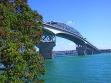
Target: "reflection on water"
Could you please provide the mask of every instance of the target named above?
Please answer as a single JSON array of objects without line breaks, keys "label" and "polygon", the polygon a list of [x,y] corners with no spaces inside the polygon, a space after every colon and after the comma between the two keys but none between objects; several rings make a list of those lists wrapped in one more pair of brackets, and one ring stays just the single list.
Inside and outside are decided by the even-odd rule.
[{"label": "reflection on water", "polygon": [[89,56],[73,56],[57,57],[51,60],[46,60],[46,72],[45,79],[46,83],[111,83],[111,54],[97,54],[99,55]]}]

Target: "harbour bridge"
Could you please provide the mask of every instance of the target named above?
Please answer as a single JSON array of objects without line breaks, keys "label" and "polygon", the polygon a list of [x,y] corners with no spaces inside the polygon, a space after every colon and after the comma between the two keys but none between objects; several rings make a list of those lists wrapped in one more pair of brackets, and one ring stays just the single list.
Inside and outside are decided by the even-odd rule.
[{"label": "harbour bridge", "polygon": [[[76,45],[76,50],[78,55],[91,55],[97,53],[98,53],[99,49],[98,51],[98,48],[97,48],[89,42],[75,29],[74,28],[67,25],[63,23],[57,22],[56,22],[50,21],[52,22],[43,23],[44,27],[43,28],[43,32],[41,40],[41,42],[37,45],[39,49],[39,52],[45,57],[43,58],[50,59],[52,58],[52,52],[53,48],[56,44],[56,36],[57,36],[68,39],[69,40],[75,43]],[[53,32],[56,31],[56,33]]]}]

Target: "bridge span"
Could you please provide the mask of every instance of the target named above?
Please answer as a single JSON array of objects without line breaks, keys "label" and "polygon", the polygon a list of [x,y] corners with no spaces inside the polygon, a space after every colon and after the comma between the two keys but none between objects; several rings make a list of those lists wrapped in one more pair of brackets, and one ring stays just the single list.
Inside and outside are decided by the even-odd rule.
[{"label": "bridge span", "polygon": [[[98,53],[99,49],[98,51],[98,48],[97,48],[89,42],[75,29],[74,28],[67,25],[63,23],[57,22],[50,21],[52,22],[43,23],[44,27],[43,28],[43,32],[41,42],[38,46],[39,48],[40,53],[46,58],[52,58],[52,52],[53,48],[56,44],[56,36],[57,36],[68,39],[69,40],[73,41],[76,45],[77,47],[76,46],[76,50],[79,56],[80,55],[89,55],[93,54]],[[55,29],[56,33],[53,32]]]}]

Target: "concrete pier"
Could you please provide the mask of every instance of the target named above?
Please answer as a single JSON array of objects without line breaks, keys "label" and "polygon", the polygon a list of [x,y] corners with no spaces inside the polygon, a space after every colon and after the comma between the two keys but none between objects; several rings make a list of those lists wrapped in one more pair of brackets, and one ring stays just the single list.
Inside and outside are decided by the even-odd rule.
[{"label": "concrete pier", "polygon": [[84,45],[85,46],[78,46],[77,45],[76,50],[78,54],[79,55],[90,55],[94,54],[94,50],[90,48],[88,48],[88,47]]},{"label": "concrete pier", "polygon": [[42,43],[38,43],[40,44],[36,46],[39,48],[40,55],[41,53],[42,55],[45,59],[51,59],[52,57],[52,52],[54,45],[55,47],[55,42],[40,42]]},{"label": "concrete pier", "polygon": [[86,48],[78,46],[77,48],[76,46],[76,52],[77,50],[78,55],[87,55],[86,50]]}]

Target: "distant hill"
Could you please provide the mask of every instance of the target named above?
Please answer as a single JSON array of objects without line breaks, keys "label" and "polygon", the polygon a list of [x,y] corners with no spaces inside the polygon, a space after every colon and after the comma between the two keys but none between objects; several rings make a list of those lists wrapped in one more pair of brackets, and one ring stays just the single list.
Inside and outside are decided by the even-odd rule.
[{"label": "distant hill", "polygon": [[100,49],[100,53],[111,53],[111,49]]}]

